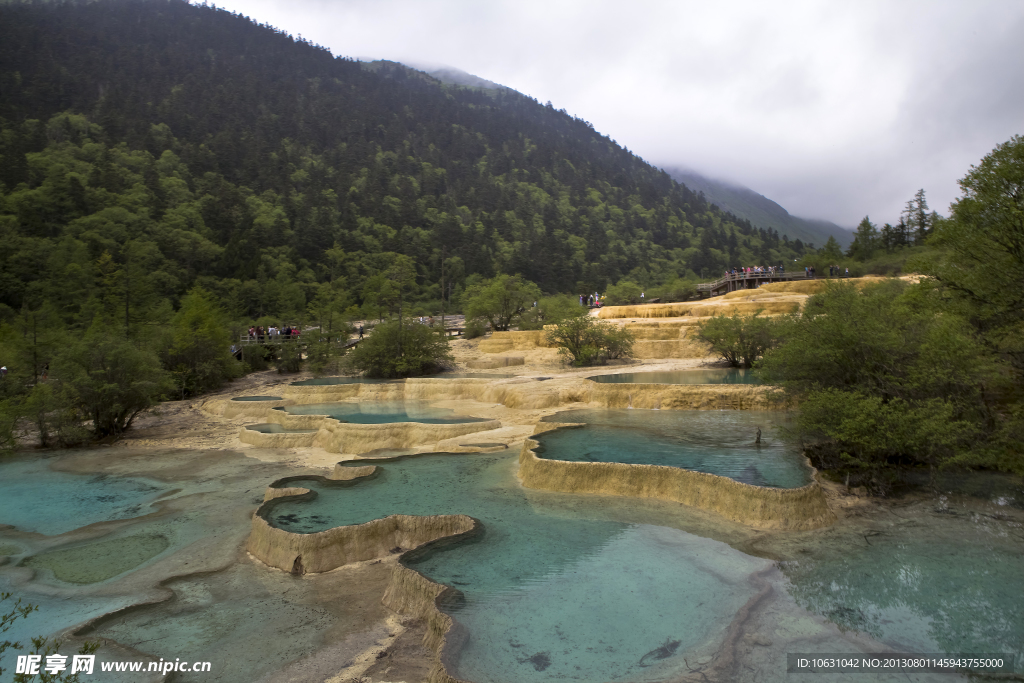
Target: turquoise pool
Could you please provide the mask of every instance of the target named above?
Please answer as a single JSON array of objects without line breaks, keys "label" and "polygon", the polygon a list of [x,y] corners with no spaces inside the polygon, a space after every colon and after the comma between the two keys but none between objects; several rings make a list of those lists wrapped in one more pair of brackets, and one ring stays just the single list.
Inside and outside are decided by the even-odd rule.
[{"label": "turquoise pool", "polygon": [[601,383],[644,383],[667,384],[760,384],[752,370],[733,368],[701,369],[659,372],[623,373],[599,375],[589,377],[590,380]]},{"label": "turquoise pool", "polygon": [[434,407],[422,403],[414,402],[361,401],[354,403],[325,403],[287,406],[282,409],[289,414],[304,415],[326,415],[343,422],[363,424],[383,424],[399,422],[412,422],[428,424],[443,424],[487,421],[488,418],[479,418],[454,414],[453,410]]},{"label": "turquoise pool", "polygon": [[[773,425],[786,422],[787,414],[782,412],[642,410],[627,409],[569,410],[546,418],[542,421],[584,424],[582,428],[554,430],[531,437],[538,441],[537,457],[568,461],[664,465],[721,475],[752,485],[785,488],[797,488],[811,482],[811,471],[797,445],[778,438]],[[758,428],[763,432],[761,446],[755,443]]]},{"label": "turquoise pool", "polygon": [[23,531],[36,532],[47,535],[56,535],[97,522],[131,518],[147,514],[151,509],[149,505],[171,488],[157,481],[143,478],[118,477],[101,474],[90,475],[72,474],[51,470],[47,458],[34,455],[0,460],[0,524],[12,525]]},{"label": "turquoise pool", "polygon": [[282,425],[275,423],[261,423],[247,426],[247,429],[262,433],[271,434],[296,433],[313,433],[319,430],[314,429],[285,429]]},{"label": "turquoise pool", "polygon": [[[419,515],[461,513],[480,519],[486,529],[482,539],[423,557],[411,566],[430,577],[459,589],[463,599],[444,608],[472,634],[467,645],[455,655],[452,674],[461,679],[482,683],[493,681],[618,680],[680,675],[686,671],[682,655],[719,639],[735,613],[755,591],[747,577],[771,563],[745,555],[720,542],[657,525],[609,521],[605,515],[624,501],[526,491],[515,482],[515,454],[478,454],[468,457],[448,454],[413,457],[384,464],[375,478],[341,486],[320,480],[289,480],[289,485],[305,486],[321,494],[310,502],[283,500],[271,506],[267,515],[273,526],[305,534],[344,524],[356,524],[393,514]],[[677,641],[677,656],[641,659],[667,642]]]}]

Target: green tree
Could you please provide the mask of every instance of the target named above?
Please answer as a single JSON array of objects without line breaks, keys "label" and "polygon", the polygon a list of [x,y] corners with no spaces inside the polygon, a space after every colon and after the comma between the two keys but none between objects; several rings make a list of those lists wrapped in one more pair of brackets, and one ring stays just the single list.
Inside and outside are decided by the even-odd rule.
[{"label": "green tree", "polygon": [[230,353],[231,337],[222,312],[208,293],[200,288],[195,288],[183,299],[181,308],[175,316],[171,327],[169,343],[163,354],[163,364],[173,377],[178,395],[183,399],[187,396],[203,393],[219,387],[227,380],[238,376],[240,366]]},{"label": "green tree", "polygon": [[829,262],[831,264],[836,264],[842,259],[843,255],[842,249],[834,236],[830,236],[825,245],[819,251],[819,255]]},{"label": "green tree", "polygon": [[43,447],[58,446],[64,447],[81,443],[89,438],[87,432],[81,425],[82,420],[76,404],[76,395],[63,382],[47,381],[35,384],[21,403],[18,412],[32,424],[36,431],[39,445]]},{"label": "green tree", "polygon": [[169,378],[155,353],[138,347],[121,337],[108,334],[109,321],[97,320],[84,336],[71,342],[55,359],[53,374],[75,397],[78,407],[92,422],[94,435],[98,437],[118,436],[128,429],[139,414],[153,406],[163,393],[170,388]]},{"label": "green tree", "polygon": [[415,324],[399,325],[398,321],[389,321],[375,326],[371,334],[350,352],[346,358],[346,364],[350,370],[362,372],[370,377],[393,378],[432,374],[451,367],[453,361],[447,337],[443,332],[425,325]]},{"label": "green tree", "polygon": [[941,466],[952,462],[976,446],[991,415],[981,390],[985,384],[993,391],[1000,383],[998,368],[986,355],[979,339],[964,319],[943,307],[943,300],[928,288],[893,280],[859,290],[850,283],[832,283],[808,300],[803,315],[787,324],[778,347],[766,353],[758,369],[763,381],[778,386],[800,406],[799,425],[818,467],[852,473],[855,479],[882,491],[887,487],[894,467],[913,465]]},{"label": "green tree", "polygon": [[502,274],[469,288],[464,297],[464,308],[467,319],[474,318],[486,319],[494,331],[507,331],[541,296],[538,286],[518,275]]},{"label": "green tree", "polygon": [[853,241],[847,251],[849,257],[862,262],[871,259],[880,246],[880,234],[876,226],[871,223],[868,216],[865,216],[856,229]]},{"label": "green tree", "polygon": [[606,303],[609,305],[618,305],[639,304],[641,301],[640,296],[643,291],[642,287],[635,282],[628,280],[620,280],[617,284],[611,286],[606,289]]},{"label": "green tree", "polygon": [[942,290],[952,296],[996,351],[1011,359],[1017,372],[1024,372],[1024,289],[1020,283],[1020,275],[1024,270],[1024,137],[1018,135],[999,145],[960,181],[963,196],[951,204],[951,218],[937,222],[933,243],[942,250],[931,257],[916,262],[922,271],[934,277]]},{"label": "green tree", "polygon": [[540,330],[546,325],[558,324],[563,320],[579,313],[581,309],[578,299],[564,295],[555,295],[539,298],[536,308],[532,306],[522,314],[519,320],[519,328],[525,330]]},{"label": "green tree", "polygon": [[965,464],[996,466],[1002,469],[1024,471],[1024,459],[1021,455],[1020,444],[1024,435],[1024,289],[1020,284],[1019,274],[1024,271],[1024,137],[1017,135],[999,145],[959,181],[963,196],[952,204],[950,218],[935,222],[933,238],[928,242],[938,249],[920,258],[913,264],[922,272],[929,274],[950,309],[970,322],[994,360],[1006,360],[1005,383],[995,399],[997,403],[990,438],[958,459]]},{"label": "green tree", "polygon": [[608,358],[625,357],[631,355],[634,338],[629,330],[616,328],[611,324],[599,321],[583,308],[576,311],[562,319],[557,326],[546,334],[547,341],[557,347],[560,355],[570,364],[576,366],[584,366],[597,364]]},{"label": "green tree", "polygon": [[786,322],[762,316],[760,309],[751,316],[743,316],[736,314],[730,317],[723,315],[713,317],[697,325],[696,330],[696,337],[709,345],[712,352],[734,367],[749,368],[768,351],[778,345],[780,332]]}]

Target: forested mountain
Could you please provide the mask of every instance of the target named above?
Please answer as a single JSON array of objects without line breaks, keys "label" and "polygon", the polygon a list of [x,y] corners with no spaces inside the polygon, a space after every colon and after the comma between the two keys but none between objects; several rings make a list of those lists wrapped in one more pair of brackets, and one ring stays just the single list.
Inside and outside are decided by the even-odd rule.
[{"label": "forested mountain", "polygon": [[506,87],[499,84],[452,67],[440,66],[442,67],[420,66],[413,64],[408,64],[412,68],[421,70],[444,83],[468,87],[486,89],[506,89]]},{"label": "forested mountain", "polygon": [[853,232],[829,221],[816,219],[807,219],[794,216],[776,202],[748,188],[708,178],[692,171],[666,167],[667,172],[677,181],[684,184],[695,192],[702,192],[707,200],[727,212],[750,221],[752,225],[763,228],[772,227],[793,240],[799,239],[804,242],[820,246],[825,244],[829,237],[834,237],[841,246],[846,247],[852,242]]},{"label": "forested mountain", "polygon": [[647,286],[736,266],[798,258],[804,247],[724,213],[579,119],[511,90],[452,86],[402,65],[378,61],[370,68],[236,14],[179,0],[0,3],[0,307],[10,312],[57,302],[70,325],[86,325],[103,300],[146,292],[154,312],[172,307],[196,284],[212,292],[238,317],[302,315],[326,285],[350,305],[366,305],[373,297],[372,282],[399,253],[412,258],[417,270],[414,298],[427,308],[439,303],[442,260],[456,299],[467,279],[517,272],[550,292],[599,291],[627,276]]}]

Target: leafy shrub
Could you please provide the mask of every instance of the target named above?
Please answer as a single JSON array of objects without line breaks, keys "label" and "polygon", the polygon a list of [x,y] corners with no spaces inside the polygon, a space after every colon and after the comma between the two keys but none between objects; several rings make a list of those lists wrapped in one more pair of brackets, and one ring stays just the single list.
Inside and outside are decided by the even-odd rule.
[{"label": "leafy shrub", "polygon": [[697,338],[710,345],[711,351],[734,367],[750,368],[764,353],[777,345],[781,322],[761,316],[759,311],[752,316],[747,317],[736,314],[730,317],[724,315],[716,316],[698,325],[696,331]]},{"label": "leafy shrub", "polygon": [[555,295],[541,298],[538,302],[538,306],[532,307],[521,315],[518,326],[520,330],[540,330],[546,325],[554,325],[579,312],[581,307],[577,299],[564,295]]},{"label": "leafy shrub", "polygon": [[464,337],[467,339],[473,339],[483,336],[487,331],[487,325],[482,319],[471,319],[466,321],[464,329]]},{"label": "leafy shrub", "polygon": [[318,377],[330,374],[336,374],[341,371],[344,352],[343,348],[337,343],[317,340],[308,344],[306,360],[308,368],[314,375]]},{"label": "leafy shrub", "polygon": [[615,285],[607,287],[605,301],[606,305],[626,305],[639,304],[641,300],[640,296],[643,291],[640,285],[635,282],[623,279]]},{"label": "leafy shrub", "polygon": [[631,354],[634,337],[628,330],[618,329],[591,316],[584,310],[562,320],[556,328],[546,334],[548,342],[556,346],[560,355],[570,364],[576,366],[587,366],[603,362],[609,358],[625,357]]},{"label": "leafy shrub", "polygon": [[267,370],[270,366],[269,361],[272,356],[270,352],[265,346],[256,344],[248,344],[242,347],[242,353],[243,369],[248,372],[253,372]]},{"label": "leafy shrub", "polygon": [[78,410],[92,420],[94,434],[99,437],[116,436],[127,430],[138,415],[156,403],[163,394],[172,388],[168,373],[163,370],[156,355],[150,351],[138,348],[129,341],[108,335],[109,324],[98,318],[85,336],[72,342],[55,360],[53,374],[67,389],[69,395],[73,396]]},{"label": "leafy shrub", "polygon": [[392,321],[375,326],[372,334],[364,339],[347,357],[346,368],[362,372],[370,377],[393,378],[435,373],[450,368],[453,362],[447,337],[442,332],[430,327],[403,321]]},{"label": "leafy shrub", "polygon": [[275,364],[278,373],[294,373],[300,371],[302,359],[300,347],[297,343],[282,343],[276,353],[277,356]]},{"label": "leafy shrub", "polygon": [[1002,422],[1004,430],[992,430],[991,424],[1000,424],[999,407],[988,398],[1011,390],[999,364],[992,361],[979,337],[966,320],[945,308],[947,304],[928,282],[912,286],[897,279],[858,290],[850,283],[834,282],[809,299],[802,316],[787,324],[778,347],[766,353],[758,371],[764,381],[781,386],[800,405],[799,429],[817,465],[844,473],[852,480],[884,493],[896,469],[907,466],[982,465],[1024,471],[1019,455],[1014,458],[999,446],[1015,432],[1012,419]]},{"label": "leafy shrub", "polygon": [[540,298],[540,291],[537,285],[517,275],[512,276],[503,274],[468,288],[463,299],[467,319],[481,318],[487,320],[492,330],[499,331],[506,331],[519,320],[520,316],[530,309],[533,303]]}]

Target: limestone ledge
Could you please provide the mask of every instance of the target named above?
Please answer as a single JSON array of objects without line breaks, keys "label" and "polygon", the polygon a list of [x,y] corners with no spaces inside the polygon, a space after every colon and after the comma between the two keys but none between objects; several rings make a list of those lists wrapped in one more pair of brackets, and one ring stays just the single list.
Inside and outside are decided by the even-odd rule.
[{"label": "limestone ledge", "polygon": [[[796,489],[782,489],[753,486],[722,476],[665,466],[617,463],[570,462],[539,458],[534,451],[538,444],[533,439],[526,439],[519,458],[519,476],[524,486],[537,489],[563,492],[651,498],[675,502],[716,513],[728,519],[757,529],[772,530],[805,530],[830,526],[835,520],[835,516],[828,506],[825,495],[816,479],[807,485]],[[562,426],[557,423],[545,423],[545,430]]]},{"label": "limestone ledge", "polygon": [[[417,547],[434,540],[466,533],[474,528],[476,521],[465,515],[435,515],[422,517],[405,515],[393,515],[361,524],[336,527],[317,533],[299,534],[272,527],[263,515],[268,511],[267,505],[281,499],[277,498],[264,504],[252,518],[252,529],[246,545],[248,552],[267,565],[298,574],[326,572],[344,565],[389,556],[395,548]],[[312,496],[315,492],[304,494]]]},{"label": "limestone ledge", "polygon": [[481,340],[478,346],[478,350],[485,353],[500,353],[508,351],[518,351],[539,348],[554,348],[546,339],[546,334],[544,330],[527,330],[523,331],[494,331],[489,338]]},{"label": "limestone ledge", "polygon": [[[338,462],[331,474],[323,479],[334,481],[349,481],[373,475],[377,467],[373,465],[361,466],[350,466]],[[311,490],[303,487],[280,486],[272,484],[265,490],[264,502],[274,499],[290,496],[300,496],[311,493]]]},{"label": "limestone ledge", "polygon": [[[625,306],[606,306],[599,310],[598,317],[602,319],[612,319],[635,318],[639,319],[660,318],[710,317],[718,315],[751,315],[760,310],[767,315],[778,315],[798,312],[807,297],[795,296],[788,297],[766,296],[762,299],[737,300],[738,298],[727,299],[723,296],[701,301]],[[757,294],[760,290],[743,290],[748,296]]]},{"label": "limestone ledge", "polygon": [[382,424],[366,424],[342,423],[326,417],[323,423],[313,440],[313,445],[318,446],[329,452],[340,453],[364,453],[379,449],[400,449],[435,443],[477,432],[494,430],[501,428],[501,422],[497,420],[449,424],[396,423]]},{"label": "limestone ledge", "polygon": [[245,417],[261,418],[273,414],[275,408],[293,404],[294,401],[283,398],[279,401],[235,401],[228,399],[217,399],[204,401],[200,406],[203,411],[211,415],[228,418]]},{"label": "limestone ledge", "polygon": [[[638,360],[661,359],[665,358],[682,359],[699,359],[711,357],[708,344],[696,340],[686,339],[656,340],[643,339],[634,342],[631,357]],[[628,324],[626,328],[633,329]]]},{"label": "limestone ledge", "polygon": [[[264,517],[273,508],[264,504],[253,514],[251,534],[247,542],[247,551],[265,564],[298,574],[328,571],[350,563],[391,556],[396,548],[407,549],[398,559],[382,601],[386,607],[404,615],[425,621],[427,627],[423,645],[435,653],[428,681],[432,683],[463,683],[448,674],[445,665],[451,652],[459,652],[468,635],[465,629],[440,609],[439,604],[463,599],[459,590],[434,582],[401,563],[445,545],[459,543],[482,532],[482,525],[477,519],[464,515],[441,515],[423,516],[395,515],[361,524],[337,527],[313,534],[298,534],[271,527]],[[272,483],[265,494],[268,501],[290,496],[316,496],[314,491],[285,485],[298,477],[291,477]],[[334,472],[324,480],[352,480],[373,475],[376,466],[352,467],[337,463]]]},{"label": "limestone ledge", "polygon": [[522,356],[498,356],[500,357],[478,360],[470,360],[466,362],[466,366],[471,369],[496,369],[505,367],[520,366],[525,365],[525,358]]},{"label": "limestone ledge", "polygon": [[758,385],[718,384],[702,384],[680,385],[641,383],[609,383],[593,382],[590,391],[590,403],[606,408],[664,409],[681,410],[771,410],[772,388]]},{"label": "limestone ledge", "polygon": [[298,487],[287,487],[277,488],[268,486],[265,492],[264,498],[264,502],[277,498],[292,496],[304,495],[312,491],[309,489]]},{"label": "limestone ledge", "polygon": [[461,600],[462,594],[455,589],[432,581],[416,571],[402,565],[401,561],[395,565],[390,583],[381,601],[389,609],[405,615],[424,620],[427,629],[422,644],[434,654],[432,664],[427,679],[428,683],[464,683],[448,674],[446,665],[452,656],[460,650],[468,639],[467,630],[439,609],[439,603]]},{"label": "limestone ledge", "polygon": [[242,427],[237,435],[241,442],[265,448],[319,447],[331,453],[364,453],[379,449],[402,449],[432,444],[473,433],[498,429],[502,426],[499,420],[460,423],[432,424],[405,422],[381,424],[362,424],[341,422],[330,417],[313,415],[295,415],[279,412],[268,420],[281,424],[287,429],[313,428],[318,431],[301,433],[265,433]]},{"label": "limestone ledge", "polygon": [[295,433],[265,433],[243,427],[239,429],[238,436],[239,441],[261,448],[291,448],[312,447],[317,432]]},{"label": "limestone ledge", "polygon": [[[555,407],[567,403],[582,400],[573,389],[540,383],[531,378],[517,377],[516,378],[468,379],[410,378],[402,382],[383,384],[360,384],[288,387],[282,392],[291,404],[299,405],[342,401],[353,399],[372,401],[391,401],[420,400],[431,401],[468,399],[486,403],[498,403],[514,409],[541,409]],[[269,418],[275,410],[264,414]]]}]

